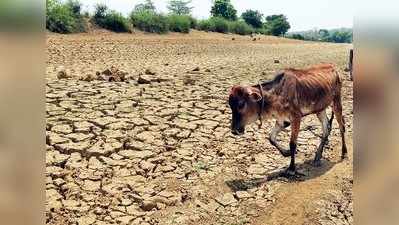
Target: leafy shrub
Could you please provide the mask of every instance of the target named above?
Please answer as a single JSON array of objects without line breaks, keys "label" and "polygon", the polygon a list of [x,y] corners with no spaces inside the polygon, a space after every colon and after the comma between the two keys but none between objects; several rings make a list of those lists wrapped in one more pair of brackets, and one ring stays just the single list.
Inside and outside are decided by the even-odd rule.
[{"label": "leafy shrub", "polygon": [[161,14],[158,14],[154,12],[146,10],[141,10],[137,11],[133,11],[130,16],[131,21],[134,26],[135,27],[141,30],[146,32],[157,33],[164,33],[168,32],[169,28],[169,26],[167,18]]},{"label": "leafy shrub", "polygon": [[209,31],[215,32],[226,33],[229,31],[229,22],[225,19],[218,17],[213,17],[207,20],[203,20],[199,22],[198,27],[200,30]]},{"label": "leafy shrub", "polygon": [[169,30],[174,32],[189,33],[191,26],[191,21],[189,16],[179,15],[175,15],[177,14],[168,16]]},{"label": "leafy shrub", "polygon": [[300,34],[293,34],[291,37],[291,38],[301,40],[305,40],[304,36]]},{"label": "leafy shrub", "polygon": [[267,35],[271,35],[271,31],[266,27],[261,27],[263,28],[259,28],[255,29],[255,33],[260,34]]},{"label": "leafy shrub", "polygon": [[190,21],[190,26],[192,29],[196,29],[198,25],[198,23],[197,19],[191,16],[188,16],[188,17]]},{"label": "leafy shrub", "polygon": [[214,32],[224,33],[228,33],[229,31],[229,24],[227,20],[219,17],[213,17],[210,19],[213,24],[214,24]]},{"label": "leafy shrub", "polygon": [[253,27],[252,27],[245,22],[243,21],[234,21],[229,23],[229,31],[232,33],[243,35],[248,35],[253,33],[254,31]]},{"label": "leafy shrub", "polygon": [[215,30],[215,26],[213,22],[212,21],[208,19],[209,20],[201,20],[198,24],[197,28],[200,30],[207,31],[213,31]]},{"label": "leafy shrub", "polygon": [[96,8],[93,18],[94,23],[103,28],[116,32],[129,32],[130,30],[128,21],[122,14],[117,12],[113,10],[109,10],[106,5],[97,5]]},{"label": "leafy shrub", "polygon": [[62,3],[57,0],[46,0],[46,28],[52,32],[63,33],[83,32],[86,31],[86,28],[83,16],[81,13],[81,3],[75,0],[70,0],[65,3]]}]

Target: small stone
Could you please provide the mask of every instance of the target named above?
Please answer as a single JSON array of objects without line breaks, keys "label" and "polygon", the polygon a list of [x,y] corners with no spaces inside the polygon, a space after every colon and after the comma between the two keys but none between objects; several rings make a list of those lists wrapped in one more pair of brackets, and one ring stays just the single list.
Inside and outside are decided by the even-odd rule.
[{"label": "small stone", "polygon": [[274,63],[278,64],[276,63],[280,63],[281,62],[277,59],[275,59],[274,62]]},{"label": "small stone", "polygon": [[145,171],[152,171],[155,167],[156,166],[152,163],[147,161],[143,161],[140,163],[140,167]]},{"label": "small stone", "polygon": [[90,225],[94,223],[95,223],[96,219],[95,220],[95,216],[88,215],[90,216],[84,216],[79,218],[78,220],[78,224],[81,225]]},{"label": "small stone", "polygon": [[222,196],[220,196],[214,199],[218,202],[218,203],[225,207],[226,206],[230,205],[237,202],[238,201],[234,198],[233,194],[229,193],[226,193]]},{"label": "small stone", "polygon": [[148,68],[145,70],[145,74],[150,75],[154,75],[157,73],[153,71],[152,70]]},{"label": "small stone", "polygon": [[151,83],[151,79],[145,76],[139,76],[138,81],[137,79],[138,84],[149,84]]},{"label": "small stone", "polygon": [[57,74],[57,78],[60,79],[66,79],[70,78],[69,74],[68,73],[65,69],[66,68],[61,67],[58,72]]},{"label": "small stone", "polygon": [[157,205],[155,202],[147,200],[144,200],[141,205],[140,207],[145,211],[150,211],[158,206]]},{"label": "small stone", "polygon": [[85,180],[84,182],[83,189],[87,191],[96,191],[100,189],[100,185],[101,183],[102,182],[98,181]]},{"label": "small stone", "polygon": [[236,193],[236,197],[239,199],[243,199],[250,198],[251,196],[248,192],[244,191],[237,191]]},{"label": "small stone", "polygon": [[200,67],[196,67],[191,71],[200,71]]},{"label": "small stone", "polygon": [[122,216],[124,217],[120,217],[116,218],[116,221],[123,225],[128,224],[134,219],[136,219],[132,216]]}]

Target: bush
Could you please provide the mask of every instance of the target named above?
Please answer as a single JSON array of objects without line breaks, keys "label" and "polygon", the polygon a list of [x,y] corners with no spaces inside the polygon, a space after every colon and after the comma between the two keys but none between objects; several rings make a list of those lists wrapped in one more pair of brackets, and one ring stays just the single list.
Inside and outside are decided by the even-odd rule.
[{"label": "bush", "polygon": [[46,28],[52,32],[63,33],[67,33],[82,32],[86,31],[86,28],[83,16],[81,13],[81,5],[78,1],[70,0],[65,3],[62,3],[56,0],[46,0]]},{"label": "bush", "polygon": [[224,33],[228,33],[229,31],[229,22],[225,19],[218,17],[213,17],[210,19],[213,24],[214,24],[214,32]]},{"label": "bush", "polygon": [[215,25],[212,21],[208,19],[209,20],[201,20],[198,24],[197,28],[200,30],[207,31],[214,31],[215,29]]},{"label": "bush", "polygon": [[291,37],[291,38],[301,40],[305,40],[304,36],[300,34],[293,34]]},{"label": "bush", "polygon": [[199,29],[205,31],[209,31],[223,33],[227,33],[229,30],[229,22],[225,19],[218,17],[212,17],[211,19],[205,20],[200,21],[198,27]]},{"label": "bush", "polygon": [[169,17],[168,15],[169,30],[174,32],[189,33],[191,26],[191,21],[189,16],[181,15],[170,15]]},{"label": "bush", "polygon": [[190,26],[192,29],[196,29],[198,27],[198,23],[197,19],[191,16],[188,16],[188,17],[190,21]]},{"label": "bush", "polygon": [[93,22],[102,28],[116,32],[129,32],[130,30],[128,21],[122,14],[117,12],[113,10],[109,10],[106,5],[102,5],[101,4],[96,6],[95,14],[94,14],[93,18]]},{"label": "bush", "polygon": [[264,27],[256,29],[255,28],[255,33],[260,34],[267,35],[271,35],[271,31],[268,29]]},{"label": "bush", "polygon": [[252,27],[245,22],[243,21],[234,21],[229,23],[229,31],[232,33],[243,35],[246,35],[254,33],[254,31],[253,27]]},{"label": "bush", "polygon": [[146,32],[157,33],[164,33],[168,32],[169,28],[169,25],[166,17],[161,14],[158,14],[154,12],[146,10],[141,10],[139,11],[134,11],[132,12],[130,17],[131,21],[134,26],[135,27],[141,30]]}]

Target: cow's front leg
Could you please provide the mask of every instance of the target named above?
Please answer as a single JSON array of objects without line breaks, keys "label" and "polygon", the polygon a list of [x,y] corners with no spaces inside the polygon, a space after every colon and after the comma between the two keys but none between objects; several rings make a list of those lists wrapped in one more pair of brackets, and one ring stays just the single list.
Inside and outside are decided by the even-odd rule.
[{"label": "cow's front leg", "polygon": [[290,151],[291,159],[290,164],[286,172],[286,174],[290,176],[299,175],[304,175],[296,171],[295,160],[295,156],[297,145],[297,139],[300,128],[300,117],[299,117],[292,119],[291,130],[290,147]]},{"label": "cow's front leg", "polygon": [[[280,153],[285,157],[289,157],[291,154],[290,155],[290,150],[285,149],[277,143],[276,139],[278,134],[285,128],[277,121],[275,125],[270,134],[269,140],[272,145],[277,148]],[[287,127],[289,126],[288,124]]]}]

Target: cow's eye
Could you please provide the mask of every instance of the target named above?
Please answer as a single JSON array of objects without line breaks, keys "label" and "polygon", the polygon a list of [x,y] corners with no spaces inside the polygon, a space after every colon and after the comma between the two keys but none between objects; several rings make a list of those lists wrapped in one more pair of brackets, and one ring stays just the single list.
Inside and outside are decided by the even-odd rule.
[{"label": "cow's eye", "polygon": [[245,104],[245,102],[241,101],[243,102],[239,102],[238,105],[238,109],[240,109],[244,108]]}]

